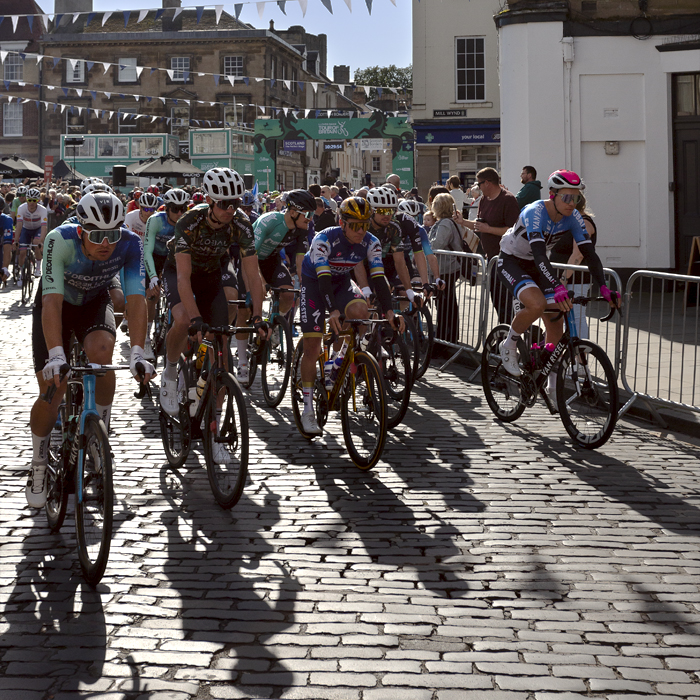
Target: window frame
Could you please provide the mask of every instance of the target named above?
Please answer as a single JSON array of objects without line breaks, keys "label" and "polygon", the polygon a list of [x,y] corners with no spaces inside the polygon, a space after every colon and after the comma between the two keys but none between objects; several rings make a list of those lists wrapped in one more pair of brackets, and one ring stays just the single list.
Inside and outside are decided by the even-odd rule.
[{"label": "window frame", "polygon": [[[177,127],[186,130],[185,138],[177,138],[180,143],[187,142],[189,145],[189,140],[190,122],[192,118],[190,105],[184,103],[180,104],[178,101],[178,104],[171,107],[170,112],[171,121],[169,125],[170,127],[170,135],[179,137],[179,132],[173,131]],[[187,119],[183,119],[175,116],[176,111],[182,110],[187,109]],[[186,124],[176,124],[176,119],[180,122],[186,122]]]},{"label": "window frame", "polygon": [[[18,102],[7,102],[3,104],[3,137],[23,137],[23,104]],[[8,133],[7,127],[9,123],[19,123],[19,133],[14,132]],[[13,108],[8,111],[14,111],[15,109],[18,111],[18,115],[7,115],[8,108]]]},{"label": "window frame", "polygon": [[382,160],[381,156],[371,156],[372,162],[372,172],[375,173],[381,172],[381,160]]},{"label": "window frame", "polygon": [[[170,70],[172,73],[172,79],[168,75],[170,83],[187,84],[192,82],[192,60],[190,56],[183,56],[179,55],[170,57]],[[179,68],[175,67],[174,62],[179,62],[179,60],[183,62],[183,67]],[[189,73],[185,79],[185,72]],[[186,61],[186,68],[184,65]]]},{"label": "window frame", "polygon": [[[222,75],[226,76],[230,75],[237,78],[245,77],[245,59],[243,55],[227,54],[222,57]],[[240,62],[240,66],[237,66],[235,72],[227,72],[227,68],[226,64],[227,60],[232,60],[236,59],[237,63]]]},{"label": "window frame", "polygon": [[[65,83],[70,85],[85,84],[87,76],[86,65],[85,61],[81,59],[76,59],[75,68],[71,70],[71,64],[69,60],[65,60]],[[79,78],[75,80],[75,74],[78,69],[80,69]]]},{"label": "window frame", "polygon": [[[84,135],[88,133],[89,108],[84,105],[68,104],[68,102],[64,111],[65,121],[64,132],[67,136],[76,135]],[[76,117],[80,120],[80,124],[69,125],[69,119],[72,117]],[[77,112],[79,107],[82,109],[82,113]]]},{"label": "window frame", "polygon": [[[454,54],[455,98],[455,103],[477,103],[486,101],[486,76],[485,53],[485,36],[459,36],[455,37]],[[477,82],[469,83],[469,72],[477,73],[481,72],[483,79],[481,83]],[[481,64],[470,67],[468,59],[470,55],[481,58]],[[481,43],[481,51],[476,50],[469,52],[469,45],[472,41]],[[464,67],[460,67],[459,56],[464,54]],[[460,72],[464,72],[464,83],[460,84]],[[459,52],[460,42],[464,42],[464,52]],[[460,98],[460,86],[464,89],[464,97]],[[469,89],[474,89],[474,97],[469,97]],[[479,89],[482,94],[479,96]]]},{"label": "window frame", "polygon": [[[121,57],[117,59],[116,68],[115,84],[139,84],[140,79],[136,69],[138,65],[138,59],[135,57]],[[122,79],[122,75],[133,68],[133,78],[126,78]],[[130,62],[133,61],[133,64],[124,62]],[[125,69],[121,69],[123,65]]]},{"label": "window frame", "polygon": [[118,135],[123,134],[133,134],[138,133],[139,126],[137,120],[125,122],[120,115],[125,114],[138,114],[138,107],[134,106],[135,107],[119,106],[115,111],[117,118]]},{"label": "window frame", "polygon": [[[3,72],[4,80],[9,81],[24,81],[24,59],[18,54],[12,53],[8,53],[3,64]],[[16,74],[11,76],[8,72],[8,69],[15,69]]]}]

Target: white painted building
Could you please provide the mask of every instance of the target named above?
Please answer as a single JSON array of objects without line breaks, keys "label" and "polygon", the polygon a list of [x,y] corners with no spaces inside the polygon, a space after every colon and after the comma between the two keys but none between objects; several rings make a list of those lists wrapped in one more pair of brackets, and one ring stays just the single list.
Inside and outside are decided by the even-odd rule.
[{"label": "white painted building", "polygon": [[424,197],[434,181],[445,181],[448,176],[459,174],[463,181],[472,184],[477,170],[488,165],[500,169],[500,102],[498,72],[498,37],[493,17],[501,9],[502,0],[413,0],[413,99],[411,118],[416,134],[416,180],[419,191]]},{"label": "white painted building", "polygon": [[[700,4],[674,0],[657,0],[649,5],[649,17],[642,17],[635,3],[622,4],[617,0],[565,3],[510,0],[509,10],[498,17],[500,54],[502,171],[504,184],[514,192],[520,187],[518,174],[523,165],[534,165],[545,187],[548,173],[563,166],[579,173],[587,184],[586,194],[599,228],[598,251],[605,266],[621,269],[653,268],[686,271],[692,235],[700,235]],[[589,18],[571,8],[592,11]]]}]

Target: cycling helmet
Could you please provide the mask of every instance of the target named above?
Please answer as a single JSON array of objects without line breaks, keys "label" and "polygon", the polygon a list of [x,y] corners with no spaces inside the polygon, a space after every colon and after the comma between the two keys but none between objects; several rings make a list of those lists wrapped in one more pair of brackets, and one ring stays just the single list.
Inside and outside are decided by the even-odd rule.
[{"label": "cycling helmet", "polygon": [[380,186],[382,187],[380,188],[389,189],[397,195],[398,191],[396,187],[391,183],[388,182]]},{"label": "cycling helmet", "polygon": [[121,227],[124,221],[124,208],[122,202],[113,194],[100,191],[86,194],[81,197],[76,209],[76,214],[81,225],[92,229],[109,230]]},{"label": "cycling helmet", "polygon": [[41,193],[39,189],[35,188],[32,188],[27,191],[26,195],[27,199],[34,199],[39,200],[41,197]]},{"label": "cycling helmet", "polygon": [[339,207],[340,218],[343,220],[353,219],[362,221],[366,221],[370,219],[372,212],[371,207],[367,200],[360,197],[351,197],[342,201]]},{"label": "cycling helmet", "polygon": [[152,185],[147,188],[147,192],[150,193],[154,194],[158,197],[159,191],[159,190],[158,186]]},{"label": "cycling helmet", "polygon": [[579,176],[575,172],[566,170],[557,170],[550,175],[548,181],[549,189],[559,190],[557,189],[569,188],[581,190],[581,191],[585,189],[585,185]]},{"label": "cycling helmet", "polygon": [[201,192],[195,192],[192,196],[191,200],[192,204],[200,204],[204,202],[205,200],[205,195]]},{"label": "cycling helmet", "polygon": [[154,208],[158,206],[158,200],[155,194],[147,192],[141,195],[138,201],[140,208]]},{"label": "cycling helmet", "polygon": [[245,184],[243,178],[234,170],[227,168],[214,168],[206,172],[203,179],[202,187],[204,191],[212,200],[216,201],[237,198],[241,198],[245,192]]},{"label": "cycling helmet", "polygon": [[242,200],[242,206],[254,206],[256,202],[256,196],[251,192],[248,191],[244,193]]},{"label": "cycling helmet", "polygon": [[369,189],[367,200],[373,208],[391,208],[396,209],[398,205],[398,202],[395,190],[383,187]]},{"label": "cycling helmet", "polygon": [[81,194],[87,194],[95,192],[104,192],[113,193],[113,189],[104,183],[102,181],[101,183],[97,183],[86,186],[84,192]]},{"label": "cycling helmet", "polygon": [[183,189],[174,188],[169,190],[163,195],[163,199],[166,206],[170,205],[181,206],[185,206],[189,203],[190,199],[189,195]]},{"label": "cycling helmet", "polygon": [[420,215],[421,209],[420,204],[415,200],[405,199],[398,203],[398,211],[406,214],[412,217],[416,217]]},{"label": "cycling helmet", "polygon": [[316,208],[316,203],[315,199],[311,193],[303,189],[296,189],[288,192],[286,196],[286,202],[288,207],[301,212],[305,212],[314,211]]},{"label": "cycling helmet", "polygon": [[27,195],[28,188],[25,186],[21,186],[17,188],[16,193],[18,197],[26,197]]},{"label": "cycling helmet", "polygon": [[81,181],[80,190],[81,188],[81,195],[85,194],[86,188],[90,185],[99,184],[105,184],[101,178],[95,177],[87,177]]}]

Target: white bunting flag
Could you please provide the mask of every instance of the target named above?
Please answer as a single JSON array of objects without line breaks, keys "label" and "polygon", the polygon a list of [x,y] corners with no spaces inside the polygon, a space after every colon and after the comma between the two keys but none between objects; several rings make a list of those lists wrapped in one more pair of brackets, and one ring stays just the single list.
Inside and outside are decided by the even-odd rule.
[{"label": "white bunting flag", "polygon": [[287,80],[283,80],[284,86],[285,84],[286,89],[291,90],[291,81]]},{"label": "white bunting flag", "polygon": [[314,82],[311,82],[311,85],[313,89],[314,93],[316,93],[318,88],[318,83]]},{"label": "white bunting flag", "polygon": [[114,114],[114,111],[110,111],[109,114],[109,118],[112,118]]},{"label": "white bunting flag", "polygon": [[135,101],[139,101],[141,96],[139,95],[134,95],[134,97]]},{"label": "white bunting flag", "polygon": [[76,88],[76,92],[79,97],[82,97],[83,90],[79,88]]},{"label": "white bunting flag", "polygon": [[347,85],[342,84],[338,84],[337,86],[341,94],[344,94],[346,86]]},{"label": "white bunting flag", "polygon": [[289,111],[289,108],[284,107],[286,108],[281,109],[286,117]]},{"label": "white bunting flag", "polygon": [[110,11],[104,13],[102,21],[102,25],[104,28],[105,23],[108,21],[112,14],[112,12]]},{"label": "white bunting flag", "polygon": [[368,98],[370,94],[370,86],[365,86],[367,85],[363,86],[365,92]]},{"label": "white bunting flag", "polygon": [[71,71],[73,71],[74,73],[78,60],[76,59],[70,59],[69,57],[68,61],[70,65]]},{"label": "white bunting flag", "polygon": [[107,72],[112,64],[107,62],[102,62],[103,70],[103,76]]},{"label": "white bunting flag", "polygon": [[235,76],[231,75],[227,75],[229,76],[226,76],[231,86],[235,86]]},{"label": "white bunting flag", "polygon": [[304,118],[307,118],[311,110],[309,109],[305,109],[304,112]]},{"label": "white bunting flag", "polygon": [[206,75],[206,74],[201,72],[197,72],[197,76],[200,77],[202,77]]},{"label": "white bunting flag", "polygon": [[79,18],[81,13],[77,12],[73,14],[72,24],[73,23],[75,23],[78,19]]},{"label": "white bunting flag", "polygon": [[345,0],[345,2],[350,12],[352,12],[352,9],[351,0]]},{"label": "white bunting flag", "polygon": [[308,0],[299,0],[299,4],[302,11],[303,18],[304,17],[305,17],[307,9],[308,4]]},{"label": "white bunting flag", "polygon": [[11,16],[11,17],[13,28],[13,33],[16,32],[18,23],[19,17],[18,15]]},{"label": "white bunting flag", "polygon": [[175,20],[183,10],[183,8],[182,7],[178,7],[174,9],[176,10],[175,11],[173,16],[173,20]]},{"label": "white bunting flag", "polygon": [[104,95],[108,98],[106,99],[111,99],[111,92],[104,92]]},{"label": "white bunting flag", "polygon": [[93,108],[93,112],[95,117],[99,117],[99,110]]},{"label": "white bunting flag", "polygon": [[398,92],[397,88],[391,87],[389,88],[393,94],[398,94]]},{"label": "white bunting flag", "polygon": [[190,103],[190,100],[184,99],[183,102],[185,102],[189,107]]},{"label": "white bunting flag", "polygon": [[218,26],[223,10],[224,5],[215,5],[216,26],[217,24]]},{"label": "white bunting flag", "polygon": [[259,106],[260,109],[263,114],[265,114],[265,109],[267,109],[263,106]]},{"label": "white bunting flag", "polygon": [[151,118],[151,122],[149,123],[153,123],[157,118],[157,116],[152,116]]},{"label": "white bunting flag", "polygon": [[166,69],[166,71],[171,81],[173,80],[174,72],[174,70],[172,69]]},{"label": "white bunting flag", "polygon": [[262,20],[266,2],[256,2],[259,18]]},{"label": "white bunting flag", "polygon": [[83,108],[83,107],[78,106],[77,108],[78,110],[78,115],[81,116]]},{"label": "white bunting flag", "polygon": [[61,111],[62,114],[64,112],[66,108],[66,104],[62,104],[60,105]]},{"label": "white bunting flag", "polygon": [[8,51],[4,50],[0,51],[0,62],[4,63],[6,58],[8,54]]},{"label": "white bunting flag", "polygon": [[140,66],[136,66],[135,68],[137,76],[137,78],[140,78],[141,74],[144,69],[144,67]]},{"label": "white bunting flag", "polygon": [[50,19],[49,15],[43,14],[45,15],[41,15],[46,32],[49,28],[49,23]]},{"label": "white bunting flag", "polygon": [[137,24],[142,22],[146,17],[148,14],[149,10],[141,10],[139,13],[138,19],[137,20]]},{"label": "white bunting flag", "polygon": [[157,98],[164,104],[165,104],[165,99],[166,98],[162,97]]},{"label": "white bunting flag", "polygon": [[264,78],[261,78],[257,77],[256,76],[255,81],[259,83],[260,82],[264,80]]}]

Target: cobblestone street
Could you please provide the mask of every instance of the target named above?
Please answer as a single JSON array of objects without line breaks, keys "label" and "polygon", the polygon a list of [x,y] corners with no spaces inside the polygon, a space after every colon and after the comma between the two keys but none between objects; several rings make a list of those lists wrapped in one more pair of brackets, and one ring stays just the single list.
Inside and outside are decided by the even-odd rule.
[{"label": "cobblestone street", "polygon": [[[210,492],[200,442],[179,472],[165,462],[155,402],[134,399],[135,384],[120,373],[112,418],[115,483],[115,525],[108,569],[96,591],[82,583],[75,544],[72,498],[61,534],[50,534],[44,512],[27,508],[23,489],[32,452],[28,413],[37,393],[31,362],[31,310],[20,305],[20,290],[0,291],[2,321],[0,442],[0,700],[279,698],[322,700],[569,700],[586,697],[632,700],[642,697],[700,699],[700,440],[623,420],[608,444],[595,453],[574,448],[560,422],[539,404],[510,426],[493,420],[479,385],[466,383],[467,369],[457,366],[440,375],[433,366],[415,388],[407,419],[389,437],[382,462],[370,473],[357,470],[345,453],[339,419],[332,417],[323,438],[310,444],[296,432],[288,398],[277,411],[264,406],[258,381],[248,395],[251,432],[250,478],[240,502],[229,513],[218,508]],[[118,333],[118,348],[127,352],[126,335]]]}]

